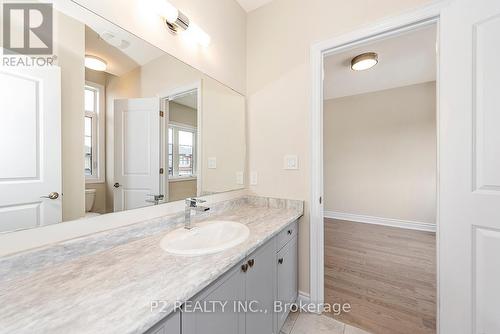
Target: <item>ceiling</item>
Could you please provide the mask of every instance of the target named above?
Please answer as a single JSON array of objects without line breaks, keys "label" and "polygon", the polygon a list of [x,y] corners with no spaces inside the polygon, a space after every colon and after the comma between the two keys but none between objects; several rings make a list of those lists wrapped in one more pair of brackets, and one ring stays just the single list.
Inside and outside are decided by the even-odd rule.
[{"label": "ceiling", "polygon": [[141,39],[71,1],[59,1],[57,9],[69,16],[86,23],[85,35],[86,39],[86,54],[97,56],[105,60],[108,64],[106,72],[119,76],[126,73],[134,68],[145,64],[161,56],[166,55],[163,51],[157,48]]},{"label": "ceiling", "polygon": [[254,10],[272,1],[273,0],[237,0],[237,1],[246,12],[249,12]]},{"label": "ceiling", "polygon": [[[436,26],[432,25],[410,31],[403,34],[372,42],[350,50],[327,56],[324,61],[325,74],[324,81],[324,99],[329,99],[360,94],[436,80]],[[373,68],[359,72],[351,70],[350,62],[353,57],[364,52],[374,52],[378,54],[379,63]]]}]

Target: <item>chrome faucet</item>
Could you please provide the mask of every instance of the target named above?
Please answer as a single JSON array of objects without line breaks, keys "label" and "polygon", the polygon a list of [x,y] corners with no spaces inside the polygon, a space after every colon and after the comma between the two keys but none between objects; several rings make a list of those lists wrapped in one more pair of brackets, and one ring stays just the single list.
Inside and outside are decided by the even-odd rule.
[{"label": "chrome faucet", "polygon": [[197,205],[200,203],[204,203],[207,201],[195,198],[188,198],[184,200],[186,204],[185,211],[185,229],[191,229],[191,211],[193,210],[202,212],[210,210],[210,208],[208,207],[201,206]]}]

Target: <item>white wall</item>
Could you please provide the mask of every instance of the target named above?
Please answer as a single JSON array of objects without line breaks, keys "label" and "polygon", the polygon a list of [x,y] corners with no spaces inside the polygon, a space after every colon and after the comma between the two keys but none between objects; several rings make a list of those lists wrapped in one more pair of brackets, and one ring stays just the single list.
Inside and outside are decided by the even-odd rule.
[{"label": "white wall", "polygon": [[[258,171],[258,185],[249,188],[255,194],[306,200],[306,214],[300,225],[299,248],[299,289],[305,292],[309,292],[309,217],[307,213],[310,188],[310,80],[311,76],[309,55],[311,43],[325,40],[370,24],[387,16],[393,16],[405,11],[424,4],[428,0],[382,0],[378,1],[366,0],[275,0],[270,3],[250,13],[247,19],[247,86],[249,171]],[[296,171],[283,170],[283,156],[287,154],[298,154],[300,170]]]},{"label": "white wall", "polygon": [[168,0],[211,36],[211,43],[209,47],[205,48],[189,43],[180,36],[171,34],[153,7],[154,0],[128,0],[123,2],[114,0],[75,0],[80,4],[149,42],[188,64],[213,77],[241,93],[245,93],[246,75],[246,14],[235,0]]},{"label": "white wall", "polygon": [[329,100],[324,101],[324,210],[328,211],[435,224],[436,212],[436,86],[434,82],[420,84]]},{"label": "white wall", "polygon": [[81,218],[85,212],[85,202],[84,191],[85,187],[84,170],[84,94],[85,75],[84,68],[85,44],[85,29],[83,24],[57,11],[54,11],[54,33],[55,53],[58,57],[57,63],[61,68],[61,96],[62,156],[62,211],[63,221]]}]

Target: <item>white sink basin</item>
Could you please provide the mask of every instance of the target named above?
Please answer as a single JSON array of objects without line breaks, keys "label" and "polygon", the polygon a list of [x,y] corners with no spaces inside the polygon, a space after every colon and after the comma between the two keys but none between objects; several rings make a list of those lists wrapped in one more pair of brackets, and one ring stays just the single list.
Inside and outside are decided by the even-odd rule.
[{"label": "white sink basin", "polygon": [[226,250],[239,244],[246,240],[249,235],[249,230],[247,226],[240,223],[229,221],[210,221],[199,224],[188,230],[182,227],[170,232],[159,242],[162,249],[170,253],[178,255],[192,255],[190,256],[211,254]]}]

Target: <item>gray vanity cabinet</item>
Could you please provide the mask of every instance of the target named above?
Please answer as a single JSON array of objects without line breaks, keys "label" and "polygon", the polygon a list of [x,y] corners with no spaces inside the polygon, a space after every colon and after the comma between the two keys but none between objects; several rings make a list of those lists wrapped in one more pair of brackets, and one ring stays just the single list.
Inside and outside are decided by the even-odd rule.
[{"label": "gray vanity cabinet", "polygon": [[[246,274],[241,267],[243,263],[235,267],[202,292],[188,303],[186,303],[182,315],[182,334],[245,334],[245,313],[234,310],[234,304],[245,300],[245,278]],[[189,305],[194,303],[198,303],[198,305],[206,305],[206,310],[214,312],[193,312],[189,309]],[[221,305],[217,305],[212,309],[213,302],[227,302],[227,303],[223,310]]]},{"label": "gray vanity cabinet", "polygon": [[258,309],[260,312],[246,312],[246,334],[272,334],[274,329],[274,316],[273,309],[275,298],[276,289],[275,285],[276,277],[276,264],[275,260],[276,252],[276,240],[274,239],[255,251],[252,255],[248,257],[247,264],[249,265],[246,277],[246,300],[251,303],[252,309]]},{"label": "gray vanity cabinet", "polygon": [[148,331],[147,330],[147,334],[181,334],[181,314],[177,312],[168,316],[158,324]]},{"label": "gray vanity cabinet", "polygon": [[[277,300],[286,303],[290,303],[295,302],[298,296],[298,260],[297,237],[293,237],[277,254]],[[277,312],[276,316],[277,318],[277,326],[278,330],[281,329],[289,313],[289,308],[281,312]]]},{"label": "gray vanity cabinet", "polygon": [[[279,333],[289,312],[274,313],[274,304],[276,300],[288,303],[295,302],[297,295],[297,235],[298,227],[296,221],[288,226],[274,238],[256,250],[243,261],[223,275],[215,282],[206,288],[190,301],[184,304],[179,324],[182,323],[182,334],[274,334]],[[150,331],[151,334],[177,334],[181,332],[175,328],[170,331],[161,328],[159,332]],[[206,312],[198,312],[193,306],[204,306]],[[224,307],[224,313],[219,302],[227,302]],[[213,310],[214,303],[218,304]]]}]

